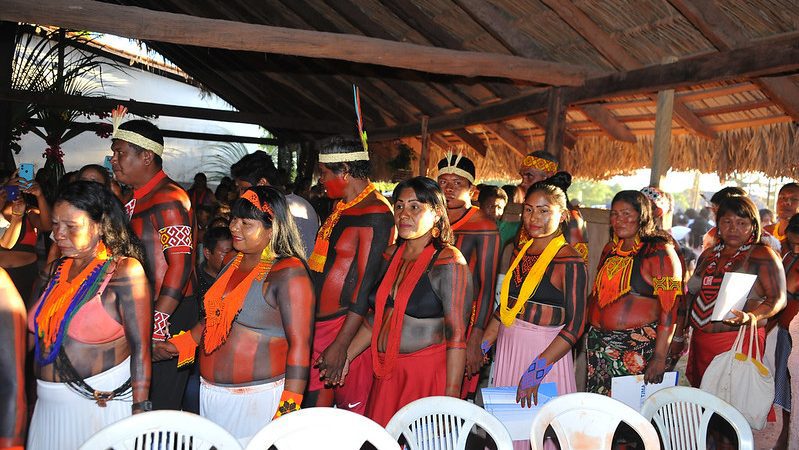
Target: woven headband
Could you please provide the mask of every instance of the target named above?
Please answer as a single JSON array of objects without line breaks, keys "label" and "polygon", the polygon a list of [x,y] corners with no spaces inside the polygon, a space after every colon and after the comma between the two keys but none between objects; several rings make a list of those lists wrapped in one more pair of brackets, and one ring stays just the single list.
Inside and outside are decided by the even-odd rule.
[{"label": "woven headband", "polygon": [[369,156],[368,151],[364,150],[363,151],[343,153],[319,154],[319,163],[338,163],[342,162],[363,161],[369,161]]},{"label": "woven headband", "polygon": [[467,171],[457,166],[463,157],[462,152],[458,154],[454,161],[452,160],[453,155],[452,152],[447,152],[445,158],[447,165],[438,169],[438,175],[447,174],[452,174],[460,176],[468,180],[473,185],[475,181],[474,175]]},{"label": "woven headband", "polygon": [[127,113],[127,108],[119,104],[112,112],[112,118],[113,132],[111,138],[125,141],[151,151],[160,156],[162,156],[164,150],[163,145],[137,133],[127,130],[118,129]]},{"label": "woven headband", "polygon": [[530,167],[550,173],[553,173],[557,171],[558,165],[556,162],[552,161],[542,158],[531,155],[527,155],[522,161],[522,167]]},{"label": "woven headband", "polygon": [[266,201],[261,204],[259,197],[253,190],[248,190],[240,197],[248,201],[258,209],[269,216],[270,219],[274,218],[274,214],[273,211]]}]

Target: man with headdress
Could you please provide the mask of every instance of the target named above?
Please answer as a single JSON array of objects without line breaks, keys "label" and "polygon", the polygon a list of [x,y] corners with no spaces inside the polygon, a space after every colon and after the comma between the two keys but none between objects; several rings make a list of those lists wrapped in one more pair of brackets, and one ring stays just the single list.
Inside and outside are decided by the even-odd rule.
[{"label": "man with headdress", "polygon": [[[303,406],[335,406],[363,414],[373,378],[371,352],[364,352],[352,361],[346,361],[346,352],[368,310],[368,297],[378,285],[383,252],[393,242],[395,230],[392,211],[388,202],[369,180],[370,165],[367,147],[361,142],[336,137],[321,149],[319,157],[320,182],[324,185],[328,198],[338,200],[333,211],[319,230],[313,252],[308,260],[317,297],[317,306],[312,358],[313,365]],[[344,385],[339,385],[346,362],[350,367]],[[325,380],[320,380],[320,371],[324,372]]]},{"label": "man with headdress", "polygon": [[455,239],[455,245],[464,256],[472,273],[474,292],[470,322],[467,331],[466,366],[466,378],[463,383],[462,397],[470,396],[475,392],[479,378],[478,374],[483,361],[483,354],[481,347],[483,332],[493,310],[494,285],[499,258],[500,246],[499,233],[493,220],[488,218],[478,207],[471,204],[471,195],[473,190],[476,172],[474,163],[466,156],[449,154],[438,162],[438,182],[445,196],[448,216]]},{"label": "man with headdress", "polygon": [[[131,227],[143,245],[145,256],[144,266],[154,294],[153,341],[164,341],[174,334],[190,329],[199,320],[199,309],[194,294],[193,218],[188,194],[162,170],[164,141],[161,131],[153,124],[144,120],[133,120],[120,124],[125,113],[124,108],[114,111],[114,130],[112,136],[112,168],[118,181],[131,187],[134,191],[123,202],[130,219]],[[156,349],[153,356],[152,375],[150,397],[153,409],[180,409],[185,386],[189,375],[188,368],[178,369],[176,360],[169,354],[160,355]]]},{"label": "man with headdress", "polygon": [[[524,199],[527,191],[534,183],[544,180],[554,175],[558,170],[559,163],[557,157],[541,150],[530,153],[523,158],[519,170],[522,181],[517,187],[514,197],[509,202],[505,209],[502,220],[499,225],[503,245],[519,234]],[[568,242],[580,253],[584,260],[588,261],[588,251],[586,225],[578,209],[569,209],[569,233],[566,237]],[[520,240],[526,240],[525,236],[519,236]]]}]

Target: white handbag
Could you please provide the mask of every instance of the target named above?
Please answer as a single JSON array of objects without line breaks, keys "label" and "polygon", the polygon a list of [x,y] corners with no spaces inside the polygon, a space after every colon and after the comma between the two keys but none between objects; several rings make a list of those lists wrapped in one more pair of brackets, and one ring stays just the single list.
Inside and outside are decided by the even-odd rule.
[{"label": "white handbag", "polygon": [[[771,372],[761,362],[761,353],[757,336],[757,328],[756,321],[750,320],[750,326],[742,326],[731,350],[718,355],[711,361],[704,374],[700,388],[705,391],[713,394],[732,405],[744,415],[752,429],[761,430],[765,425],[767,416],[773,403],[775,395],[774,381]],[[749,346],[747,354],[743,354],[743,342],[748,336]],[[753,347],[755,351],[754,358],[752,353]]]}]

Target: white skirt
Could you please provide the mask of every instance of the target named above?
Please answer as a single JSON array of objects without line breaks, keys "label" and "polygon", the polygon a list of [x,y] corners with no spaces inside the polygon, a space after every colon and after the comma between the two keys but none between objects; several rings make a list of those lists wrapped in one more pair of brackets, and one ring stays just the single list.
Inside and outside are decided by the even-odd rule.
[{"label": "white skirt", "polygon": [[[37,380],[37,400],[29,430],[27,450],[77,449],[90,437],[105,427],[117,421],[132,415],[132,398],[108,401],[105,407],[101,407],[93,400],[86,399],[72,390],[64,383]],[[99,374],[90,377],[85,380],[88,385],[100,391],[113,391],[128,380],[130,376],[130,359],[129,357],[120,364]]]},{"label": "white skirt", "polygon": [[213,384],[200,377],[200,415],[214,422],[229,432],[245,446],[260,429],[270,423],[277,409],[284,387],[285,378],[272,382],[262,384],[236,387],[221,386]]}]

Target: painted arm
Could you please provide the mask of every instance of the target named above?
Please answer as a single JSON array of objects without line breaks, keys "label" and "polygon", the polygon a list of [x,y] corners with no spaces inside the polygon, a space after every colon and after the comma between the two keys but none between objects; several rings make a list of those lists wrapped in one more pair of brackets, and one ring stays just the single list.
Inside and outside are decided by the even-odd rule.
[{"label": "painted arm", "polygon": [[[118,266],[109,286],[116,295],[116,305],[121,318],[131,355],[130,363],[131,383],[133,391],[133,404],[148,400],[151,375],[151,344],[152,316],[151,290],[140,262],[132,258],[125,258],[118,262]],[[142,411],[134,409],[134,413]]]},{"label": "painted arm", "polygon": [[645,383],[661,383],[666,366],[666,358],[676,326],[678,303],[678,297],[682,292],[682,270],[680,261],[672,244],[665,244],[650,256],[645,256],[643,267],[645,280],[652,284],[656,296],[659,302],[660,310],[656,332],[656,337],[654,354],[647,364],[644,379]]},{"label": "painted arm", "polygon": [[25,443],[24,439],[27,420],[27,409],[25,389],[24,366],[26,351],[26,313],[24,303],[15,288],[10,278],[4,270],[0,269],[0,342],[5,343],[0,349],[0,448],[23,447]]},{"label": "painted arm", "polygon": [[466,376],[470,377],[479,372],[483,362],[483,354],[481,347],[485,328],[493,310],[496,275],[499,262],[500,240],[498,231],[492,229],[479,236],[475,236],[477,249],[476,253],[477,259],[473,274],[475,291],[473,309],[477,311],[473,327],[467,341],[466,358]]},{"label": "painted arm", "polygon": [[444,312],[444,329],[446,345],[446,382],[445,395],[459,398],[465,365],[466,332],[470,317],[473,295],[472,278],[468,267],[461,254],[455,249],[442,251],[429,274],[431,283],[436,294],[442,301]]},{"label": "painted arm", "polygon": [[287,258],[277,263],[273,269],[275,271],[270,275],[272,288],[276,290],[275,295],[288,345],[286,359],[285,390],[301,395],[305,390],[309,377],[312,340],[313,336],[314,316],[316,300],[311,279],[304,265],[297,258]]},{"label": "painted arm", "polygon": [[[759,246],[754,249],[748,263],[756,265],[757,280],[755,286],[757,296],[764,299],[758,306],[748,312],[748,316],[757,321],[770,318],[782,310],[787,305],[786,288],[786,282],[783,264],[780,258],[774,250],[766,246]],[[738,311],[732,311],[739,319],[745,314]],[[747,323],[746,319],[741,323]]]},{"label": "painted arm", "polygon": [[23,222],[25,219],[25,215],[26,205],[23,199],[18,199],[12,202],[10,224],[9,226],[0,238],[0,247],[7,249],[11,249],[17,242],[20,236]]}]

